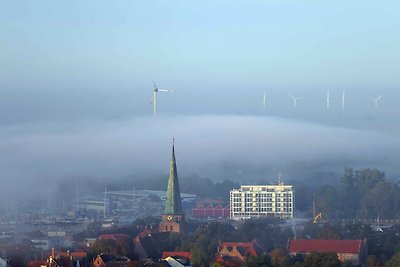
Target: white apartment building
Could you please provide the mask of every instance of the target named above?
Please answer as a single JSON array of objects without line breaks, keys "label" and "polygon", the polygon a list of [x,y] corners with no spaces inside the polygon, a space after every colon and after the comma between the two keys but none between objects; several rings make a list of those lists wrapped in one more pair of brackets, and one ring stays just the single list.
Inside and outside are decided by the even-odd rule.
[{"label": "white apartment building", "polygon": [[250,186],[252,185],[241,186],[240,189],[234,189],[230,191],[230,218],[235,219],[243,219],[256,218],[264,216],[282,218],[286,219],[294,217],[294,193],[292,185],[285,185],[280,183],[276,185],[260,185]]}]

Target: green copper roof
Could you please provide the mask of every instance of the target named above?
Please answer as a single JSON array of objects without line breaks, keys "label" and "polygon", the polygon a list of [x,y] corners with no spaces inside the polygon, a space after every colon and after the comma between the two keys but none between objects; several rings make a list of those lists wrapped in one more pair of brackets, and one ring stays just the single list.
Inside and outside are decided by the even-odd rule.
[{"label": "green copper roof", "polygon": [[170,164],[170,171],[168,183],[167,194],[165,209],[165,214],[182,214],[181,202],[179,185],[177,171],[176,162],[175,158],[174,145],[173,144],[172,153],[172,158]]}]

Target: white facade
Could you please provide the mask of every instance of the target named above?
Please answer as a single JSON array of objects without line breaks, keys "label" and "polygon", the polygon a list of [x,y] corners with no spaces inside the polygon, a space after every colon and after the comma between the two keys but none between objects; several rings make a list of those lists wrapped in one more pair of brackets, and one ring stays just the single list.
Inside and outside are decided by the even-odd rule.
[{"label": "white facade", "polygon": [[271,185],[241,186],[240,189],[235,189],[230,191],[230,217],[233,219],[243,219],[256,218],[264,216],[282,218],[286,219],[293,218],[294,214],[294,195],[293,186],[291,185],[277,184],[279,185]]}]

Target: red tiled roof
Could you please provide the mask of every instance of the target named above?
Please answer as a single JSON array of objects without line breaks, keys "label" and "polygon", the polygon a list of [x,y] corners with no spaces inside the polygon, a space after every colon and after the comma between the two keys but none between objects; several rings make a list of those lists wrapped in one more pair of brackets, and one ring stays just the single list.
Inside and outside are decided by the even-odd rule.
[{"label": "red tiled roof", "polygon": [[[254,240],[253,242],[222,242],[220,246],[220,251],[225,247],[229,249],[227,250],[230,250],[229,247],[235,247],[239,249],[239,253],[242,250],[238,248],[246,249],[252,256],[253,256],[257,257],[258,255],[256,251],[254,246],[255,244]],[[243,256],[245,256],[244,254]]]},{"label": "red tiled roof", "polygon": [[348,253],[356,254],[360,253],[362,242],[362,240],[303,240],[291,240],[289,246],[289,252],[294,253],[324,252]]},{"label": "red tiled roof", "polygon": [[68,257],[70,256],[74,257],[81,258],[87,257],[87,252],[83,251],[74,251],[70,252],[64,251],[58,251],[56,254],[57,256],[62,257]]},{"label": "red tiled roof", "polygon": [[186,258],[190,260],[192,259],[191,253],[190,252],[176,251],[166,251],[162,252],[162,259],[164,259],[170,256],[172,257],[175,256],[182,257]]}]

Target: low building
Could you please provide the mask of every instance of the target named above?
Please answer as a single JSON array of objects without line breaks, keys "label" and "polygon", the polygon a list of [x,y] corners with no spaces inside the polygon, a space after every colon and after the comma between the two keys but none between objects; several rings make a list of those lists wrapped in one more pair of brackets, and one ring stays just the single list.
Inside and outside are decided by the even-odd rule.
[{"label": "low building", "polygon": [[111,254],[100,254],[94,259],[92,263],[92,267],[105,267],[114,265],[115,259]]},{"label": "low building", "polygon": [[87,252],[83,251],[58,251],[56,254],[55,260],[59,262],[61,266],[66,267],[85,267],[89,266],[89,264],[87,256]]},{"label": "low building", "polygon": [[196,207],[192,209],[192,216],[196,218],[229,218],[230,214],[230,206],[224,203],[206,202],[199,202],[201,203],[197,203]]},{"label": "low building", "polygon": [[266,249],[262,246],[255,240],[251,242],[221,242],[218,249],[218,253],[217,257],[215,261],[221,263],[226,266],[243,266],[243,265],[249,257],[256,257],[264,253],[266,253]]},{"label": "low building", "polygon": [[290,255],[303,254],[308,254],[313,252],[317,252],[321,253],[326,252],[333,252],[337,254],[338,258],[341,262],[351,262],[355,265],[359,265],[363,266],[366,261],[367,253],[367,247],[366,240],[301,240],[291,240],[289,243],[288,248]]},{"label": "low building", "polygon": [[240,189],[235,189],[230,191],[230,217],[233,219],[244,219],[264,217],[273,217],[287,219],[293,218],[294,214],[294,191],[292,185],[286,185],[282,183],[278,183],[277,185],[251,185],[241,186]]},{"label": "low building", "polygon": [[91,266],[94,267],[124,267],[128,265],[131,266],[135,266],[136,264],[137,263],[134,264],[127,258],[126,257],[116,258],[110,254],[100,254],[94,259]]},{"label": "low building", "polygon": [[66,267],[88,267],[89,263],[87,257],[87,252],[81,251],[72,251],[74,252],[66,251],[60,251],[55,254],[54,248],[52,248],[50,256],[45,260],[36,260],[28,261],[27,267],[61,267],[59,266]]},{"label": "low building", "polygon": [[165,263],[170,267],[191,267],[191,264],[189,260],[185,258],[177,257],[173,256],[169,256],[161,261],[163,262],[161,263]]}]

